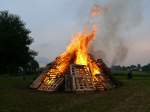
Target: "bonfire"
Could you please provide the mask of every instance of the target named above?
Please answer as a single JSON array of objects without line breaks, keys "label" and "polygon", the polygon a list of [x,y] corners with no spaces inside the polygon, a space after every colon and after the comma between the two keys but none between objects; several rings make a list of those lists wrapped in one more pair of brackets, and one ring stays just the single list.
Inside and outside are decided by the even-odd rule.
[{"label": "bonfire", "polygon": [[[110,70],[104,63],[102,59],[98,59],[96,60],[89,51],[90,46],[92,42],[96,37],[97,29],[96,24],[92,24],[92,30],[90,31],[85,27],[82,32],[76,33],[73,38],[69,45],[67,47],[65,51],[59,56],[48,66],[46,68],[40,76],[31,84],[31,88],[44,91],[57,91],[63,88],[64,91],[99,91],[108,90],[117,86],[110,76]],[[96,7],[94,7],[92,12],[92,16],[96,16],[101,13],[99,13],[100,8]]]}]

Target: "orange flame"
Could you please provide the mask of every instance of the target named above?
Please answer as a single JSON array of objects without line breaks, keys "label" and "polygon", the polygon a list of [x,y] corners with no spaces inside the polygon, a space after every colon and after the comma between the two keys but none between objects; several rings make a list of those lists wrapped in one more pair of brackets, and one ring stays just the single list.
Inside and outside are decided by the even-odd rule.
[{"label": "orange flame", "polygon": [[90,70],[93,75],[100,74],[100,70],[95,61],[91,59],[90,55],[88,53],[88,49],[90,45],[90,42],[95,39],[96,35],[96,27],[94,24],[93,27],[92,32],[88,32],[86,29],[84,32],[82,32],[75,34],[75,35],[72,41],[68,46],[66,49],[66,50],[63,54],[62,53],[58,59],[56,59],[55,63],[60,72],[64,73],[66,69],[73,57],[73,63],[81,65],[85,65],[90,67]]}]

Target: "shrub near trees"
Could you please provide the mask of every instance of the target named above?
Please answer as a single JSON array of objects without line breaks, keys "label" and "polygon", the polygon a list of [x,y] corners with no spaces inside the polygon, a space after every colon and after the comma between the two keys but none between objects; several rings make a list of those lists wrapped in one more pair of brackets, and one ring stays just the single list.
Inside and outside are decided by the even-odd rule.
[{"label": "shrub near trees", "polygon": [[39,67],[38,63],[36,62],[34,58],[37,54],[37,53],[29,48],[29,45],[31,45],[33,41],[33,38],[29,35],[31,32],[30,30],[25,27],[25,23],[21,20],[19,16],[12,14],[11,14],[7,11],[0,11],[0,73],[8,73],[27,72],[35,72]]}]

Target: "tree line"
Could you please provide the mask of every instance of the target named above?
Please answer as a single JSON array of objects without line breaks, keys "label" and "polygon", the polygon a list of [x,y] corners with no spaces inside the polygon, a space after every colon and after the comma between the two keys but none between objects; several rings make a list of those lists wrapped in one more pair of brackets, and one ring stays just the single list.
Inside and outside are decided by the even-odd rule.
[{"label": "tree line", "polygon": [[114,70],[119,70],[126,71],[130,69],[131,70],[135,71],[139,71],[150,72],[150,63],[147,64],[142,66],[143,65],[137,64],[137,65],[123,66],[118,65],[112,66],[113,71]]},{"label": "tree line", "polygon": [[28,28],[27,29],[25,24],[18,15],[12,14],[7,11],[0,11],[0,72],[1,74],[8,73],[25,73],[25,74],[37,72],[39,68],[39,64],[38,63],[35,59],[35,57],[37,54],[38,53],[31,49],[30,50],[30,46],[33,42],[33,39],[30,35],[31,31]]}]

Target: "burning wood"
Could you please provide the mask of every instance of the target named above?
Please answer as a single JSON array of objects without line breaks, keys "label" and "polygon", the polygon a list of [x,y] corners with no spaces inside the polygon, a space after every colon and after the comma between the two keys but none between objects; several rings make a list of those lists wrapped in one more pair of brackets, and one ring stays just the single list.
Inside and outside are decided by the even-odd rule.
[{"label": "burning wood", "polygon": [[[31,88],[35,88],[39,90],[48,91],[56,91],[61,87],[59,86],[64,85],[65,91],[87,91],[104,90],[109,89],[114,87],[115,85],[111,80],[108,75],[107,75],[109,71],[105,65],[101,60],[96,61],[88,52],[91,42],[96,38],[97,28],[95,24],[93,24],[92,31],[90,32],[86,26],[84,29],[84,31],[79,33],[75,34],[73,39],[66,49],[64,53],[63,53],[57,58],[56,58],[51,66],[35,80],[31,86]],[[101,9],[98,5],[94,6],[92,11],[91,14],[93,16],[97,16],[101,13]]]},{"label": "burning wood", "polygon": [[46,69],[44,73],[43,73],[35,80],[31,86],[31,88],[35,88],[39,90],[48,91],[56,91],[58,90],[60,86],[64,84],[66,92],[67,91],[86,91],[105,90],[114,87],[113,83],[111,81],[107,75],[108,71],[107,67],[105,65],[102,61],[102,60],[95,61],[93,57],[88,53],[88,49],[91,41],[96,38],[96,28],[94,25],[93,28],[92,32],[89,32],[85,31],[81,33],[76,34],[74,38],[67,48],[65,52],[60,55],[53,63],[50,67]]}]

